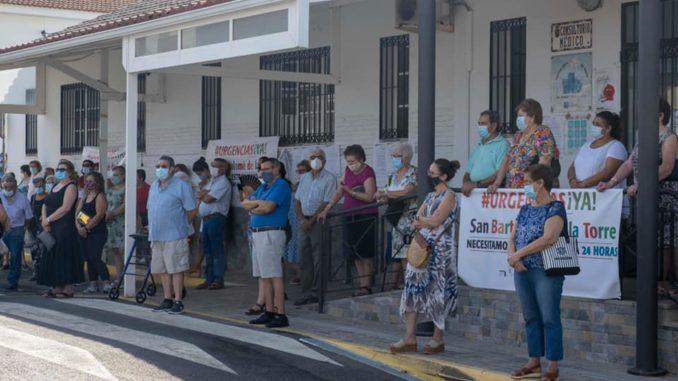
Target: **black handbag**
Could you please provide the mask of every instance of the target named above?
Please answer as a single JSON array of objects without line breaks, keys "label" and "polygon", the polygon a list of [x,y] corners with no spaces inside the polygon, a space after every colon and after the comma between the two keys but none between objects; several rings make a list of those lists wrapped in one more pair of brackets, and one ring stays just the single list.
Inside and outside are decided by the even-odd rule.
[{"label": "black handbag", "polygon": [[383,216],[389,221],[392,226],[397,226],[401,218],[405,211],[406,207],[406,201],[402,200],[395,199],[390,201],[389,199],[387,208]]}]

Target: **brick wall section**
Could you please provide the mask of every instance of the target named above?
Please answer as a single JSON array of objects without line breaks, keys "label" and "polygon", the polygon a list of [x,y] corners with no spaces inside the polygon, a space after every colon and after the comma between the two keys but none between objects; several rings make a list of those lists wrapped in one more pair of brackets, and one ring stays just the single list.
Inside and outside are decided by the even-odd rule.
[{"label": "brick wall section", "polygon": [[[565,357],[568,359],[581,360],[630,366],[634,364],[636,331],[635,326],[635,303],[631,301],[599,301],[575,298],[564,298],[561,307],[561,311],[564,334]],[[507,345],[514,345],[524,351],[525,335],[520,306],[514,292],[477,289],[461,286],[459,290],[460,301],[456,317],[448,321],[448,336],[458,336],[477,341]],[[367,320],[395,324],[401,323],[398,311],[401,293],[393,292],[369,297],[337,300],[328,303],[326,310],[328,314],[343,318]],[[659,336],[659,357],[660,365],[672,372],[678,372],[678,324],[660,324]],[[662,309],[659,321],[667,321],[669,317],[674,318],[678,310]]]}]

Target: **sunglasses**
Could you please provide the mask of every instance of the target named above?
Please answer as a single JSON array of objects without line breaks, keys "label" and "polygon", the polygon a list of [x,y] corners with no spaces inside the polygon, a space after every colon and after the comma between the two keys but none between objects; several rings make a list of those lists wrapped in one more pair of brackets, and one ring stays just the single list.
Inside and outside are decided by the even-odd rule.
[{"label": "sunglasses", "polygon": [[65,168],[58,168],[57,167],[56,172],[65,172],[68,170]]}]

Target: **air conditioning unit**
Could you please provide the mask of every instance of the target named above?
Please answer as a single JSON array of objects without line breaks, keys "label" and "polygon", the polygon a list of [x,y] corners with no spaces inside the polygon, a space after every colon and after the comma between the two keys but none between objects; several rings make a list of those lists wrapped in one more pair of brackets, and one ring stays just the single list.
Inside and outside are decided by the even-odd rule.
[{"label": "air conditioning unit", "polygon": [[[418,27],[417,0],[396,0],[396,28],[412,32],[418,32]],[[454,0],[436,0],[436,21],[438,30],[444,31],[450,33],[454,32],[454,14],[453,12]]]}]

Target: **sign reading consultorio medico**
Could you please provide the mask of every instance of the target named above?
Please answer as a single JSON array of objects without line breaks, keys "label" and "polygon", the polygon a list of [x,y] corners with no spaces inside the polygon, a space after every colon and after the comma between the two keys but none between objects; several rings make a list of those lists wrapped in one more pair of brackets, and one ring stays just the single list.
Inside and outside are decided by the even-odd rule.
[{"label": "sign reading consultorio medico", "polygon": [[[621,190],[609,190],[603,193],[592,190],[581,190],[557,189],[552,191],[553,196],[564,203],[568,217],[568,229],[572,237],[577,237],[579,245],[579,256],[581,271],[579,275],[566,277],[564,288],[565,295],[587,298],[604,299],[617,298],[621,297],[618,266],[620,223],[623,194]],[[507,290],[514,290],[513,275],[514,269],[507,264],[507,251],[509,235],[520,209],[527,201],[522,190],[505,189],[490,195],[481,190],[475,190],[470,197],[462,197],[460,221],[459,255],[458,264],[460,277],[468,284],[473,287]]]},{"label": "sign reading consultorio medico", "polygon": [[551,35],[552,41],[552,52],[558,52],[582,49],[588,49],[592,48],[592,19],[588,19],[586,20],[582,20],[559,23],[552,24],[552,31]]}]

